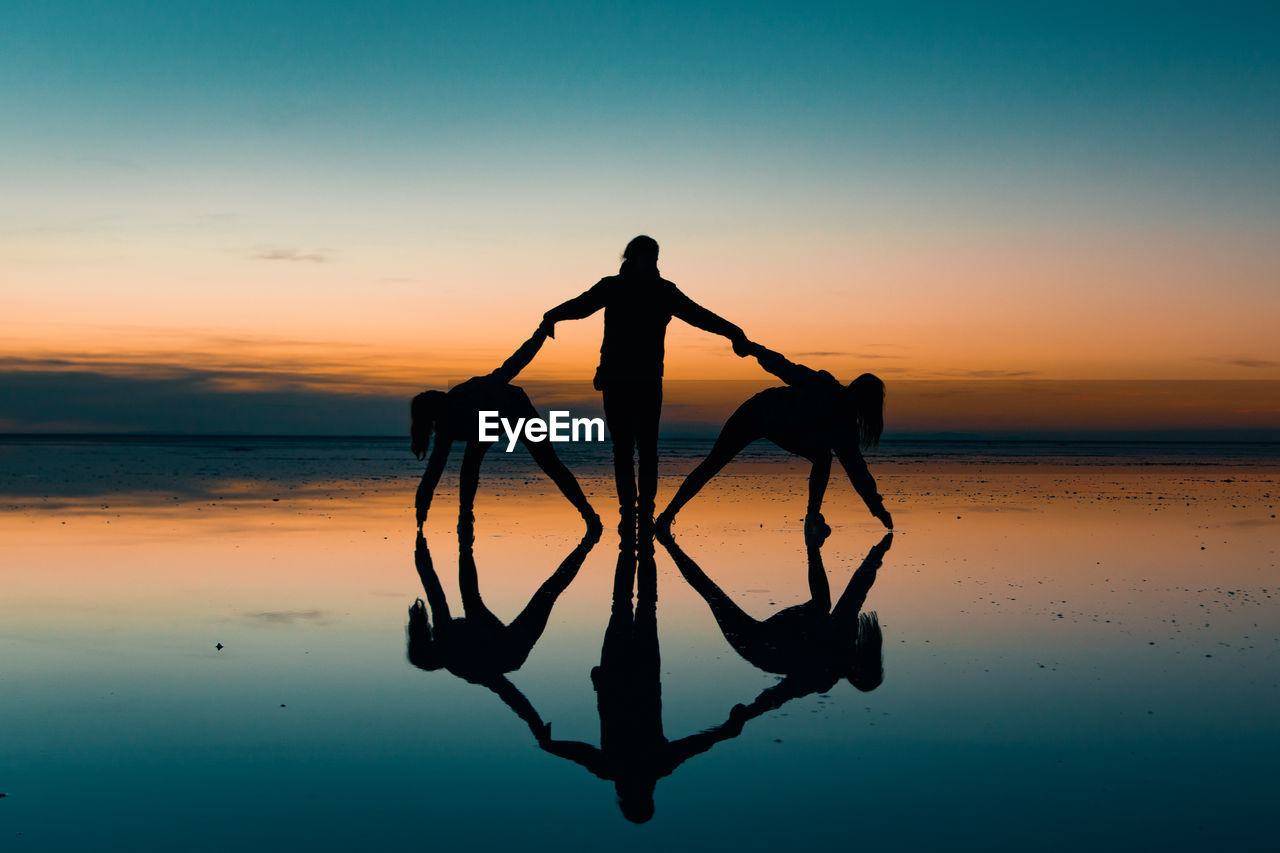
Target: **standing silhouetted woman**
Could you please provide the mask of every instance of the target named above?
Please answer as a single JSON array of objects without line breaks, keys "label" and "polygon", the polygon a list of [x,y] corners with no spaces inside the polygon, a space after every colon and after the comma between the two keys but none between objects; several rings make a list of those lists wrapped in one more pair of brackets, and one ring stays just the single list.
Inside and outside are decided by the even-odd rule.
[{"label": "standing silhouetted woman", "polygon": [[[479,439],[479,411],[492,411],[514,423],[518,418],[531,419],[539,416],[524,390],[510,383],[537,353],[546,338],[545,332],[539,330],[496,370],[487,375],[474,377],[445,392],[427,391],[417,395],[411,403],[411,449],[419,461],[425,458],[429,441],[434,431],[435,443],[415,497],[416,515],[419,528],[424,523],[435,491],[454,441],[466,441],[461,471],[459,521],[460,529],[469,528],[474,520],[473,509],[481,461],[494,442]],[[578,481],[559,458],[549,441],[529,441],[522,430],[520,438],[536,462],[580,513],[590,529],[599,527],[600,520],[583,493]]]},{"label": "standing silhouetted woman", "polygon": [[830,473],[832,452],[838,457],[853,485],[873,515],[889,530],[894,525],[859,449],[876,446],[883,430],[884,383],[873,374],[863,374],[844,387],[829,373],[792,363],[776,352],[751,343],[760,366],[787,382],[787,386],[766,389],[744,402],[727,421],[709,455],[687,477],[657,521],[659,529],[669,527],[676,514],[718,472],[751,442],[764,438],[812,462],[805,530],[825,535],[830,532],[820,511]]},{"label": "standing silhouetted woman", "polygon": [[[735,351],[745,355],[746,337],[741,329],[695,303],[671,282],[661,277],[657,267],[659,248],[656,241],[644,235],[635,237],[625,248],[619,275],[603,278],[586,292],[546,312],[542,329],[553,336],[556,322],[584,318],[604,308],[604,328],[600,360],[593,386],[602,393],[606,421],[612,438],[616,482],[620,508],[620,529],[634,528],[638,510],[640,520],[652,520],[657,480],[657,441],[661,409],[665,332],[672,317],[677,317],[698,328],[724,336],[734,343]],[[638,497],[633,455],[638,452]]]}]

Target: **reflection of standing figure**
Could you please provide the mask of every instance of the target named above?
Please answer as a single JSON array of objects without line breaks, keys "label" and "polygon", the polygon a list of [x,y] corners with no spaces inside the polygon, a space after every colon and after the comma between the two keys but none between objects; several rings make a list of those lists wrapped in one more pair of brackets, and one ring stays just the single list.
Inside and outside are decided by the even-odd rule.
[{"label": "reflection of standing figure", "polygon": [[[556,322],[584,318],[604,308],[604,328],[600,361],[593,386],[603,394],[604,410],[613,445],[615,474],[621,516],[620,529],[634,527],[637,509],[641,519],[652,519],[657,482],[657,440],[661,408],[665,334],[671,318],[675,316],[696,327],[729,338],[741,356],[748,341],[741,329],[695,303],[672,283],[660,277],[657,266],[659,246],[651,237],[637,236],[626,246],[619,275],[605,278],[579,296],[546,312],[542,328],[553,336]],[[638,496],[633,454],[639,454]]]},{"label": "reflection of standing figure", "polygon": [[826,535],[830,532],[820,511],[830,472],[832,451],[839,459],[857,492],[886,529],[894,525],[858,447],[876,447],[883,429],[884,383],[872,374],[862,374],[845,387],[830,374],[793,363],[777,353],[753,344],[760,366],[787,382],[787,386],[767,389],[747,400],[729,417],[707,458],[689,474],[657,521],[659,529],[669,527],[676,514],[713,477],[746,446],[759,439],[768,439],[783,449],[808,459],[812,463],[805,531]]},{"label": "reflection of standing figure", "polygon": [[[632,542],[624,540],[617,563],[612,610],[602,646],[601,663],[590,672],[597,697],[601,735],[599,748],[580,741],[551,740],[549,725],[540,745],[547,751],[578,763],[600,778],[614,782],[620,809],[629,820],[639,823],[650,819],[654,811],[654,791],[658,779],[670,774],[684,761],[741,732],[741,721],[731,721],[701,733],[668,742],[662,727],[660,664],[656,619],[656,572],[651,548],[642,548],[637,564]],[[633,582],[637,591],[634,611],[632,605]]]},{"label": "reflection of standing figure", "polygon": [[748,707],[734,709],[733,720],[756,716],[795,698],[829,690],[844,676],[860,691],[871,691],[883,682],[882,636],[876,613],[860,613],[886,552],[892,544],[893,533],[888,533],[867,555],[834,607],[821,555],[820,536],[810,536],[807,541],[809,602],[784,609],[765,620],[756,620],[744,612],[679,547],[669,535],[659,536],[687,581],[705,599],[724,636],[738,654],[758,669],[785,676],[781,682],[765,691]]},{"label": "reflection of standing figure", "polygon": [[[435,443],[418,489],[415,501],[418,526],[422,526],[454,441],[466,441],[460,481],[459,526],[467,529],[474,520],[473,506],[482,459],[494,442],[480,440],[478,425],[479,411],[492,411],[513,423],[518,419],[538,418],[538,413],[522,388],[509,384],[537,353],[547,336],[539,330],[494,372],[465,381],[446,392],[426,391],[416,396],[411,403],[411,439],[413,452],[420,460],[425,457],[430,437],[434,431]],[[576,479],[559,458],[549,441],[529,441],[521,431],[521,440],[536,462],[587,521],[589,530],[600,526],[599,517],[591,507]]]},{"label": "reflection of standing figure", "polygon": [[484,605],[480,593],[471,539],[460,538],[459,583],[465,616],[453,619],[422,532],[418,534],[415,561],[431,613],[419,598],[409,610],[407,653],[410,663],[429,672],[442,668],[470,682],[483,685],[494,691],[529,725],[535,736],[544,737],[544,727],[534,708],[505,675],[520,668],[545,629],[555,601],[576,576],[586,556],[599,539],[599,531],[588,533],[535,593],[521,613],[506,625]]}]

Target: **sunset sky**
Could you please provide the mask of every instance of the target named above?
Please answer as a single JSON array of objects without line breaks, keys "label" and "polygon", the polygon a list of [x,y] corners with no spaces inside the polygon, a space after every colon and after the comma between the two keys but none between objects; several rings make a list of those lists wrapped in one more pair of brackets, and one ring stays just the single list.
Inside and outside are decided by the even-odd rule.
[{"label": "sunset sky", "polygon": [[[543,311],[616,270],[622,245],[641,232],[660,241],[662,274],[765,344],[843,377],[868,369],[892,380],[1280,380],[1280,13],[1274,4],[898,4],[874,10],[844,3],[784,4],[38,2],[15,1],[0,16],[0,288],[0,431],[143,426],[99,411],[102,382],[121,382],[158,406],[177,385],[194,400],[253,393],[387,399],[491,370],[534,329]],[[667,375],[673,379],[757,379],[758,367],[676,321],[669,336]],[[599,345],[600,320],[565,325],[525,374],[532,381],[589,381]],[[1266,381],[1252,407],[1280,428],[1280,394]],[[262,414],[246,430],[294,429]]]}]

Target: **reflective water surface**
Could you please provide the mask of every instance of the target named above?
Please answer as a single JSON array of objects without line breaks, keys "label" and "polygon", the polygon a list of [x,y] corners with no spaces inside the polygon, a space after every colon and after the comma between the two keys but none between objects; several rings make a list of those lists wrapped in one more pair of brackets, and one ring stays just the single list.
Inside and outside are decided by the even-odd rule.
[{"label": "reflective water surface", "polygon": [[[887,451],[871,464],[899,529],[889,539],[846,484],[833,480],[825,513],[835,532],[820,545],[802,536],[806,468],[762,451],[734,464],[677,518],[673,538],[634,549],[611,530],[589,537],[575,511],[516,453],[486,460],[472,537],[455,532],[456,479],[444,480],[421,541],[415,537],[411,496],[420,470],[401,442],[247,440],[0,442],[0,723],[0,838],[5,849],[325,849],[462,844],[481,849],[790,847],[841,843],[903,848],[1270,848],[1276,831],[1280,640],[1275,451],[1063,454],[1036,447],[1016,453]],[[612,482],[601,459],[565,457],[607,520]],[[700,448],[673,443],[665,456],[660,505],[697,458]]]}]

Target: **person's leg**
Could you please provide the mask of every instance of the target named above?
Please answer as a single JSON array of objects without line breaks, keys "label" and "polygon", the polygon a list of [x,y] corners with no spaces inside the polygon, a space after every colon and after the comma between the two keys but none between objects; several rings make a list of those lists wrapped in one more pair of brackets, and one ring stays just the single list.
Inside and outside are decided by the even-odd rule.
[{"label": "person's leg", "polygon": [[497,617],[489,611],[482,601],[478,585],[478,578],[473,549],[470,544],[460,544],[459,563],[459,587],[465,616],[470,620],[489,623],[498,622]]},{"label": "person's leg", "polygon": [[820,543],[811,540],[807,545],[808,571],[808,580],[811,596],[811,602],[815,607],[820,609],[824,617],[831,611],[831,595],[829,582],[824,566],[821,555]]},{"label": "person's leg", "polygon": [[616,488],[619,502],[620,528],[629,524],[634,526],[636,499],[636,485],[634,477],[633,452],[635,442],[634,409],[629,387],[625,384],[606,386],[603,390],[604,413],[612,442]]},{"label": "person's leg", "polygon": [[544,631],[552,609],[559,596],[575,578],[587,554],[598,540],[598,534],[588,534],[534,594],[524,609],[510,624],[512,631],[525,646],[524,653],[525,657]]},{"label": "person's leg", "polygon": [[474,516],[474,503],[482,460],[490,445],[482,442],[469,441],[466,446],[460,474],[460,491],[458,531],[462,534],[473,530]]},{"label": "person's leg", "polygon": [[725,638],[736,651],[750,661],[749,649],[761,623],[748,615],[720,588],[703,571],[675,542],[672,537],[659,535],[660,539],[672,557],[683,577],[706,602]]},{"label": "person's leg", "polygon": [[637,386],[636,409],[636,445],[638,461],[638,486],[637,509],[639,518],[646,522],[652,520],[655,509],[658,469],[658,442],[662,403],[662,390],[661,379],[651,384]]},{"label": "person's leg", "polygon": [[657,521],[659,528],[669,526],[674,517],[721,469],[749,444],[764,436],[750,400],[741,406],[727,421],[708,456],[686,477],[673,498]]},{"label": "person's leg", "polygon": [[829,479],[831,467],[831,452],[825,452],[814,459],[810,473],[807,511],[804,523],[806,538],[815,538],[819,543],[830,535],[831,529],[826,523],[821,511],[822,504]]},{"label": "person's leg", "polygon": [[549,441],[535,442],[523,441],[535,461],[579,512],[590,526],[599,526],[600,518],[585,496],[578,481],[556,453]]}]

